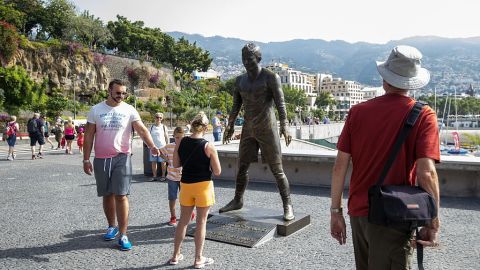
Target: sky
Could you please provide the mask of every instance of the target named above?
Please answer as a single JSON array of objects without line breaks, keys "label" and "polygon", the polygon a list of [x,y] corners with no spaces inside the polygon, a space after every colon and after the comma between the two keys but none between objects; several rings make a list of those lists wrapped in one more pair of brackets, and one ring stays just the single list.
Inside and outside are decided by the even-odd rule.
[{"label": "sky", "polygon": [[73,0],[79,11],[87,10],[104,21],[115,20],[118,13],[132,21],[144,21],[146,26],[159,28],[164,32],[178,31],[193,34],[200,34],[207,37],[216,35],[263,42],[285,41],[295,39],[309,39],[340,40],[355,42],[385,43],[389,41],[415,36],[466,37],[480,37],[480,1],[474,0],[334,0],[327,1],[313,0],[158,0]]}]

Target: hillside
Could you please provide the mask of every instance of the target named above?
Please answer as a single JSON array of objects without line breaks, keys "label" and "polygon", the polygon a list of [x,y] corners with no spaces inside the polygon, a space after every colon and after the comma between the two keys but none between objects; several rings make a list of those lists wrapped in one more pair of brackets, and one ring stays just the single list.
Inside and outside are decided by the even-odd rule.
[{"label": "hillside", "polygon": [[[480,37],[455,39],[430,36],[422,36],[393,41],[383,44],[374,44],[362,42],[350,43],[343,41],[327,41],[319,39],[300,40],[300,39],[282,42],[256,43],[262,48],[263,58],[263,65],[273,62],[287,63],[292,68],[311,73],[330,73],[346,79],[359,81],[361,84],[378,86],[382,83],[376,71],[375,60],[385,60],[393,46],[400,44],[415,46],[424,54],[423,64],[432,72],[432,80],[428,87],[432,89],[436,87],[438,91],[453,91],[453,87],[462,90],[467,89],[471,82],[477,89],[480,85]],[[249,41],[232,38],[225,38],[220,36],[206,37],[195,34],[187,34],[178,32],[167,33],[176,38],[183,36],[192,42],[209,51],[214,59],[214,68],[222,73],[223,78],[232,77],[244,70],[241,64],[241,47]]]}]

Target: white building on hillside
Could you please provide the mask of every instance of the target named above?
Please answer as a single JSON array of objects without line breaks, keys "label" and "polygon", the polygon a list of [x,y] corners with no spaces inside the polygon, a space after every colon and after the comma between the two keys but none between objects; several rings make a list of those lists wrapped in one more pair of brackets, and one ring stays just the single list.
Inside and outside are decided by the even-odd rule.
[{"label": "white building on hillside", "polygon": [[360,91],[364,93],[363,94],[364,101],[370,100],[371,99],[382,95],[385,94],[385,89],[384,91],[383,87],[365,87]]},{"label": "white building on hillside", "polygon": [[334,78],[331,76],[324,76],[321,82],[319,91],[324,91],[331,92],[337,103],[334,110],[339,115],[342,120],[346,115],[351,107],[355,105],[364,101],[363,97],[364,93],[361,91],[362,87],[359,83],[355,81],[343,80],[340,78]]},{"label": "white building on hillside", "polygon": [[330,74],[317,74],[316,77],[316,88],[318,92],[327,92],[327,90],[322,88],[324,82],[328,82],[333,81],[333,76]]},{"label": "white building on hillside", "polygon": [[194,71],[192,74],[194,78],[194,80],[214,79],[220,79],[220,75],[214,70],[212,69],[208,69],[206,72]]},{"label": "white building on hillside", "polygon": [[293,88],[304,91],[307,97],[307,106],[309,110],[312,108],[316,108],[315,104],[315,100],[317,95],[317,90],[315,87],[316,83],[316,79],[315,75],[313,75],[299,71],[293,69],[288,67],[288,65],[279,63],[273,63],[265,67],[279,75],[281,80],[282,86],[286,85]]}]

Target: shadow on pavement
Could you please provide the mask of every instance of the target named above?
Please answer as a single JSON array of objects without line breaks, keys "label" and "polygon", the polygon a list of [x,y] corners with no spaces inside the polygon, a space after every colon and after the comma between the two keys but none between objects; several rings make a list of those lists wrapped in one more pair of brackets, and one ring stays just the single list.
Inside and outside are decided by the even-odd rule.
[{"label": "shadow on pavement", "polygon": [[[116,240],[110,241],[104,241],[102,237],[104,230],[78,230],[64,236],[68,241],[50,245],[31,247],[4,249],[0,250],[0,259],[10,258],[30,260],[37,262],[49,262],[50,258],[41,258],[42,255],[54,254],[80,250],[103,249],[116,249],[120,252],[118,249]],[[134,246],[138,246],[155,244],[172,243],[173,241],[175,227],[169,226],[165,224],[153,224],[145,226],[130,226],[128,229],[128,235]],[[185,241],[193,241],[193,239],[186,238]]]}]

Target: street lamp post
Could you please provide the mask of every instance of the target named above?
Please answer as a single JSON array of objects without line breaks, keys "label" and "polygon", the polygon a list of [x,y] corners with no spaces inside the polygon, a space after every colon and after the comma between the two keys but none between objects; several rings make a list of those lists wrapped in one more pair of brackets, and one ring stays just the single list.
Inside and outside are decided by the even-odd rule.
[{"label": "street lamp post", "polygon": [[77,75],[73,74],[72,79],[73,96],[74,113],[73,118],[75,121],[76,119],[76,92],[75,88],[76,76]]},{"label": "street lamp post", "polygon": [[215,98],[218,96],[210,96],[208,99],[208,106],[209,120],[210,122],[211,116],[211,107],[210,109],[211,98]]}]

